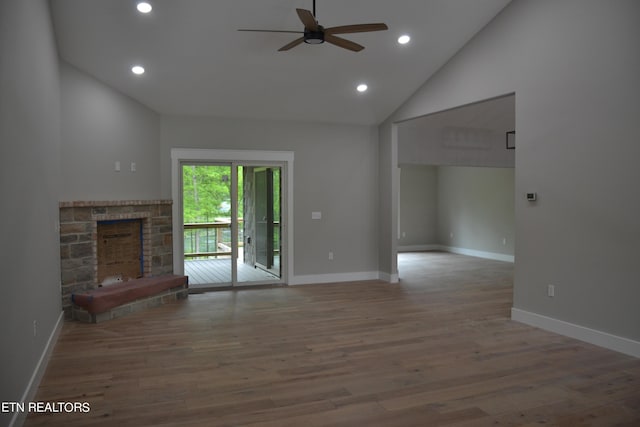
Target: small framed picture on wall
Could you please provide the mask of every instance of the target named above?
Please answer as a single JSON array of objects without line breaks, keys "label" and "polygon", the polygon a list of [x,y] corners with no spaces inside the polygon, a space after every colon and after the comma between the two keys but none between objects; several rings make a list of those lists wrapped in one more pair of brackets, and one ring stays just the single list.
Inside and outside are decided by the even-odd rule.
[{"label": "small framed picture on wall", "polygon": [[515,149],[515,129],[514,131],[510,131],[506,132],[506,149]]}]

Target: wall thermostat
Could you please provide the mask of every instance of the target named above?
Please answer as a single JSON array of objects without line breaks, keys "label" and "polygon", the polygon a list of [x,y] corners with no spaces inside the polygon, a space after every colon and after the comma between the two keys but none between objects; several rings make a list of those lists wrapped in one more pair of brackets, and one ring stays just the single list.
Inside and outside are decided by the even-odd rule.
[{"label": "wall thermostat", "polygon": [[529,201],[536,201],[537,197],[537,193],[533,192],[528,192],[530,193],[526,193],[526,199]]}]

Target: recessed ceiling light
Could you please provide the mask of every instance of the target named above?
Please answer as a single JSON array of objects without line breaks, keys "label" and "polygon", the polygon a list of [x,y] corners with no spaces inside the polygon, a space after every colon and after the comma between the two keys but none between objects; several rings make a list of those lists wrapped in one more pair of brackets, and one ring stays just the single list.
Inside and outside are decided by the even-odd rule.
[{"label": "recessed ceiling light", "polygon": [[363,84],[359,84],[356,88],[358,92],[364,92],[368,90],[368,86],[366,84],[362,83]]},{"label": "recessed ceiling light", "polygon": [[151,12],[152,8],[151,4],[147,2],[139,2],[137,5],[137,10],[140,12],[145,14]]},{"label": "recessed ceiling light", "polygon": [[140,75],[144,74],[145,70],[144,67],[140,66],[141,65],[136,65],[131,68],[131,70],[134,74],[139,75]]},{"label": "recessed ceiling light", "polygon": [[405,35],[400,36],[398,39],[398,43],[401,44],[405,44],[409,43],[410,39],[411,39],[410,36],[405,34]]}]

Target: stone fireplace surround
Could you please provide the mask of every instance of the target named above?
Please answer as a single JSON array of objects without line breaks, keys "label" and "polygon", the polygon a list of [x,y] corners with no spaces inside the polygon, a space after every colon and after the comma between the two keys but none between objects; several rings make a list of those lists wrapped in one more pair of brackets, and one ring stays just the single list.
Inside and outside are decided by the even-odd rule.
[{"label": "stone fireplace surround", "polygon": [[124,201],[82,201],[60,202],[60,235],[61,291],[62,304],[66,319],[71,319],[71,293],[94,289],[98,287],[97,234],[97,224],[101,221],[136,219],[142,220],[143,238],[143,259],[144,277],[173,273],[172,220],[172,200],[128,200]]}]

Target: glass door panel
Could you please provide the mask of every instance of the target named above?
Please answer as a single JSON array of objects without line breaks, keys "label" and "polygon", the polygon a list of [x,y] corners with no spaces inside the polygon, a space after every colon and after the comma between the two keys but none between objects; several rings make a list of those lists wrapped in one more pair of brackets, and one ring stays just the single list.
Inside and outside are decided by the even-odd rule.
[{"label": "glass door panel", "polygon": [[273,192],[272,186],[273,184],[272,171],[269,167],[265,169],[255,171],[255,228],[256,266],[267,270],[273,266]]},{"label": "glass door panel", "polygon": [[204,287],[227,286],[231,285],[233,280],[232,276],[231,189],[231,165],[186,164],[182,165],[182,177],[184,240],[184,270],[189,279],[189,285],[193,288]]},{"label": "glass door panel", "polygon": [[272,166],[245,166],[243,170],[244,184],[243,188],[244,192],[242,203],[243,207],[243,256],[238,263],[238,281],[244,284],[251,283],[271,283],[279,281],[281,277],[279,256],[280,252],[280,192],[281,188],[280,175],[280,167]]}]

